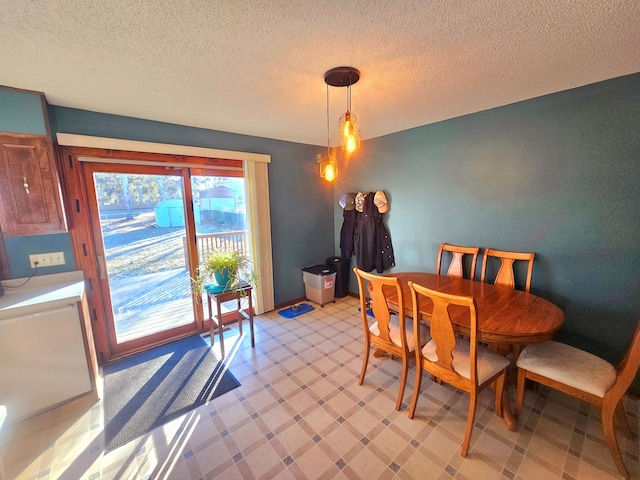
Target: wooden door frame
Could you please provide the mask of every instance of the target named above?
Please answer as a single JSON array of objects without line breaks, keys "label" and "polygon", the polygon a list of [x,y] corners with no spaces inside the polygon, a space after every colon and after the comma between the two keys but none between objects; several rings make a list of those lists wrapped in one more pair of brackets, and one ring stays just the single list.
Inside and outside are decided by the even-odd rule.
[{"label": "wooden door frame", "polygon": [[[147,165],[162,165],[177,168],[201,168],[210,175],[243,177],[242,160],[235,160],[140,152],[108,150],[94,148],[59,146],[58,157],[64,201],[76,266],[84,272],[89,309],[99,363],[103,364],[145,349],[155,344],[146,342],[144,347],[134,347],[125,352],[113,352],[109,346],[105,299],[100,286],[100,275],[90,216],[89,199],[93,192],[88,192],[81,165],[81,157],[101,160],[107,163],[127,163]],[[192,207],[185,209],[187,232],[187,236],[195,241],[194,213]],[[205,326],[203,309],[200,303],[195,310],[197,328],[203,331]],[[197,267],[197,252],[190,247],[188,257],[190,271]],[[184,182],[185,188],[191,190],[191,182]],[[188,333],[174,338],[180,338],[192,334]],[[161,340],[157,344],[165,343],[170,340]]]}]

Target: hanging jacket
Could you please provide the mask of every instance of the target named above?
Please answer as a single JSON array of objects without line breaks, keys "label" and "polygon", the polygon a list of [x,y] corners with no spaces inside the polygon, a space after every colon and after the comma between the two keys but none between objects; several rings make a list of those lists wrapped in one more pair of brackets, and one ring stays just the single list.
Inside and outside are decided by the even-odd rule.
[{"label": "hanging jacket", "polygon": [[351,210],[343,209],[343,223],[340,234],[340,239],[341,257],[348,259],[352,257],[354,253],[354,238],[357,221],[357,216],[361,214],[352,208]]},{"label": "hanging jacket", "polygon": [[356,256],[356,265],[363,271],[370,272],[375,269],[378,274],[395,266],[395,259],[390,234],[382,222],[382,214],[379,213],[378,208],[374,203],[374,195],[368,193],[364,198],[363,211],[357,218],[357,222],[354,240],[354,252]]}]

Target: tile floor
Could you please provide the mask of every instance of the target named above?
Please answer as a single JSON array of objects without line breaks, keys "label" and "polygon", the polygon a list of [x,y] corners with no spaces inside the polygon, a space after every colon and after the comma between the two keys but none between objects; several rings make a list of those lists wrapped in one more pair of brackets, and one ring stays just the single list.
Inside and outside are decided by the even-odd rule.
[{"label": "tile floor", "polygon": [[[243,385],[203,406],[105,455],[102,403],[86,396],[12,427],[3,440],[8,479],[183,479],[414,479],[620,479],[603,440],[597,411],[587,405],[545,388],[528,392],[519,430],[511,433],[492,411],[493,393],[486,390],[481,396],[468,458],[464,459],[458,454],[465,427],[468,397],[447,386],[425,380],[415,419],[406,418],[412,392],[414,371],[411,367],[403,411],[394,411],[399,361],[372,357],[363,387],[357,384],[363,347],[357,299],[348,297],[293,319],[284,319],[273,312],[256,318],[256,350],[233,329],[226,334],[229,368]],[[631,441],[619,434],[627,467],[635,480],[640,478],[638,439]],[[625,402],[632,431],[639,432],[639,400],[628,397]]]}]

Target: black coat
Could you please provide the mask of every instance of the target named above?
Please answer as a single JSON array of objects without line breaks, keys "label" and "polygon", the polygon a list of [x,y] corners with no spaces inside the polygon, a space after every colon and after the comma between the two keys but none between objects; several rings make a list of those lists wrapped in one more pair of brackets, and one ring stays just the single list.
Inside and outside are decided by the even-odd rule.
[{"label": "black coat", "polygon": [[354,236],[357,223],[357,217],[360,213],[353,209],[349,210],[343,210],[343,223],[340,235],[340,242],[341,254],[343,258],[350,259],[354,253]]},{"label": "black coat", "polygon": [[357,223],[354,238],[354,252],[356,256],[356,263],[357,267],[364,271],[369,272],[375,269],[378,274],[395,266],[395,259],[390,234],[382,222],[382,216],[373,202],[374,198],[374,194],[368,193],[364,200],[363,212],[357,216]]}]

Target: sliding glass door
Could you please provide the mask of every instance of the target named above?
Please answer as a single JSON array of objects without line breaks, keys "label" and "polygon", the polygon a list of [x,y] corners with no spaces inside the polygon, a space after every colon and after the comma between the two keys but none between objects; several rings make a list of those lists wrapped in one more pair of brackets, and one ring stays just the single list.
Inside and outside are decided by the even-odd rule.
[{"label": "sliding glass door", "polygon": [[215,249],[236,249],[248,253],[248,236],[245,203],[245,186],[241,171],[232,171],[227,174],[200,168],[186,168],[92,162],[84,160],[82,164],[85,184],[92,193],[88,195],[92,234],[95,246],[100,286],[104,300],[107,334],[110,351],[117,355],[140,349],[205,328],[202,305],[206,298],[196,299],[192,296],[191,279],[209,252]]},{"label": "sliding glass door", "polygon": [[89,201],[100,281],[105,303],[108,335],[111,352],[118,353],[136,349],[198,330],[191,288],[187,235],[189,218],[185,200],[184,171],[158,167],[93,163],[84,163],[85,183],[93,187],[94,195]]}]

